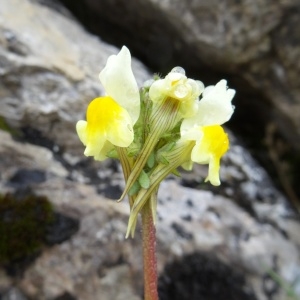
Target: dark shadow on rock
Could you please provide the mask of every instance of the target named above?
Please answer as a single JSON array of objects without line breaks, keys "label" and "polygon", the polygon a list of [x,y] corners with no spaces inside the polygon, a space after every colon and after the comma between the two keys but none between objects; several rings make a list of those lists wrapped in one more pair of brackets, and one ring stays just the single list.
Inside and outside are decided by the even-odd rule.
[{"label": "dark shadow on rock", "polygon": [[45,239],[45,243],[50,246],[57,244],[59,244],[67,240],[76,233],[79,229],[79,220],[73,218],[54,211],[53,216],[53,221],[47,225],[46,230]]},{"label": "dark shadow on rock", "polygon": [[63,294],[59,296],[52,300],[77,300],[77,298],[73,295],[67,292],[63,293]]},{"label": "dark shadow on rock", "polygon": [[159,292],[160,300],[218,300],[222,299],[235,300],[254,300],[256,299],[252,291],[251,287],[247,286],[244,277],[241,272],[237,271],[215,258],[206,254],[200,253],[195,253],[184,257],[180,260],[168,264],[165,268],[159,279]]},{"label": "dark shadow on rock", "polygon": [[31,184],[37,183],[41,183],[46,181],[46,175],[44,171],[43,170],[33,169],[32,170],[26,169],[20,169],[16,171],[16,173],[10,178],[9,183],[9,185],[11,185],[15,187],[25,187]]}]

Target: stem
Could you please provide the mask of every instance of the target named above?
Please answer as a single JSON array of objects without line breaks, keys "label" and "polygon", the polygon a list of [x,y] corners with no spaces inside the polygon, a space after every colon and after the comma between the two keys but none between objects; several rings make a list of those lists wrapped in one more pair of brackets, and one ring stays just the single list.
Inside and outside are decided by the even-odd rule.
[{"label": "stem", "polygon": [[156,231],[154,223],[151,209],[150,204],[150,199],[149,199],[142,210],[142,226],[143,248],[144,272],[144,300],[158,300],[157,281],[157,271],[156,248]]}]

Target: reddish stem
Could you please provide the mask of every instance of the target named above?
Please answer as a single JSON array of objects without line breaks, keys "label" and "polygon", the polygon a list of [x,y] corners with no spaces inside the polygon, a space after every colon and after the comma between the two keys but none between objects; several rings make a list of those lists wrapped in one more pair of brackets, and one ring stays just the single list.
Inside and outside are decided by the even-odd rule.
[{"label": "reddish stem", "polygon": [[157,271],[156,248],[156,231],[154,223],[150,206],[150,201],[147,201],[142,211],[142,225],[143,247],[144,273],[144,300],[158,300],[157,281]]}]

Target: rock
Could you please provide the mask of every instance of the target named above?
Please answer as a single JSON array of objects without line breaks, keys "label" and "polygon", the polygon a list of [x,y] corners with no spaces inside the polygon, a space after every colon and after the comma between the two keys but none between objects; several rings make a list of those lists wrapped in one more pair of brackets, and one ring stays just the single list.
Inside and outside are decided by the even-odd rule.
[{"label": "rock", "polygon": [[[0,130],[0,152],[1,158],[0,162],[1,176],[2,180],[11,181],[16,184],[21,185],[27,185],[30,183],[44,182],[46,174],[49,176],[54,175],[64,177],[68,174],[67,170],[63,167],[61,163],[55,160],[52,152],[44,147],[41,147],[24,142],[14,140],[9,133]],[[28,176],[30,173],[30,179]]]},{"label": "rock", "polygon": [[6,300],[27,300],[27,298],[18,290],[20,289],[14,288],[11,289],[4,294],[1,298],[1,299]]},{"label": "rock", "polygon": [[[74,129],[77,121],[84,118],[84,109],[91,100],[104,92],[98,79],[98,74],[104,66],[109,55],[117,53],[117,49],[102,42],[97,38],[86,34],[79,24],[61,14],[54,11],[43,5],[28,1],[14,0],[5,0],[1,2],[0,15],[0,76],[1,80],[0,91],[1,100],[0,107],[0,117],[4,118],[8,124],[19,132],[25,130],[25,138],[32,138],[32,133],[39,133],[42,138],[52,141],[52,145],[58,149],[63,149],[73,153],[82,153],[82,144],[78,139]],[[140,62],[133,60],[133,68],[140,85],[149,75]],[[37,139],[37,144],[43,142]],[[34,128],[34,132],[29,130]]]},{"label": "rock", "polygon": [[[69,183],[72,188],[62,198],[57,197],[56,208],[80,219],[80,229],[72,238],[59,245],[45,250],[43,254],[36,260],[35,264],[28,268],[20,284],[21,289],[33,299],[53,299],[65,293],[72,295],[77,299],[140,299],[134,290],[133,277],[134,272],[141,272],[141,260],[138,264],[130,265],[130,257],[136,255],[138,251],[138,240],[125,241],[124,236],[128,214],[123,203],[119,206],[98,196],[93,188],[81,187],[76,183]],[[53,181],[48,183],[48,193],[46,187],[42,188],[44,194],[51,194],[53,185],[55,184],[57,195],[62,194],[65,188],[63,184],[59,185]]]},{"label": "rock", "polygon": [[[9,276],[0,268],[0,296],[15,295],[33,300],[92,299],[130,299],[135,300],[142,299],[142,280],[141,235],[139,224],[135,239],[124,239],[130,210],[127,202],[117,203],[108,198],[117,196],[124,186],[120,166],[110,160],[100,163],[84,158],[82,154],[83,148],[74,131],[75,122],[84,116],[84,110],[88,101],[103,92],[96,76],[109,55],[118,51],[86,33],[71,16],[54,1],[51,8],[47,7],[51,1],[3,0],[0,9],[0,114],[7,123],[0,121],[2,127],[11,133],[0,130],[0,194],[19,192],[27,188],[50,200],[55,210],[57,223],[44,234],[46,242],[39,256],[26,268],[21,276]],[[300,273],[299,238],[300,223],[284,196],[278,191],[266,173],[252,158],[246,149],[233,136],[231,150],[224,159],[221,174],[223,185],[217,189],[203,183],[207,170],[200,166],[195,167],[192,173],[184,173],[181,179],[171,178],[162,183],[159,193],[157,232],[158,244],[158,269],[162,276],[160,288],[167,290],[168,266],[178,266],[173,278],[178,278],[191,270],[192,274],[203,271],[219,270],[229,274],[227,284],[234,289],[229,280],[241,273],[239,293],[245,292],[259,300],[286,300],[284,285],[295,282],[294,291],[300,296],[300,287],[296,280]],[[149,77],[142,64],[134,60],[134,68],[140,84]],[[277,24],[275,20],[270,20],[266,27],[250,39],[258,42]],[[259,55],[254,47],[243,53],[243,60],[258,59]],[[264,6],[261,13],[266,17],[271,10],[276,18],[281,14],[274,4],[268,8]],[[184,294],[189,296],[190,285],[175,281],[175,288],[181,287]],[[211,45],[211,58],[216,56],[208,29],[203,34]],[[192,275],[188,283],[199,288],[203,285]],[[240,48],[248,46],[246,36],[238,44]],[[204,257],[209,257],[205,270],[200,267]],[[170,21],[180,27],[182,22],[178,18]],[[159,5],[162,9],[169,4],[162,0]],[[225,41],[220,40],[218,44],[221,48]],[[166,53],[162,52],[159,56],[165,59]],[[249,4],[252,13],[256,7]],[[223,63],[229,65],[230,57]],[[149,10],[150,17],[154,10]],[[233,66],[230,72],[236,71]]]},{"label": "rock", "polygon": [[[158,225],[159,247],[158,253],[169,252],[163,259],[163,264],[168,263],[177,257],[184,263],[183,257],[187,254],[197,252],[212,253],[227,265],[236,270],[242,270],[249,287],[254,289],[254,294],[257,299],[268,299],[261,283],[264,277],[273,272],[278,272],[282,282],[288,281],[292,273],[300,275],[299,246],[293,239],[295,232],[286,234],[281,231],[279,226],[286,220],[286,211],[279,218],[277,214],[277,224],[265,220],[261,223],[234,203],[225,198],[208,191],[198,191],[193,189],[180,187],[170,180],[162,183],[159,194],[158,217]],[[279,286],[273,297],[277,299],[285,299]],[[299,221],[288,220],[295,223],[299,229]],[[286,278],[283,274],[290,273]],[[299,285],[294,288],[299,290]],[[284,211],[284,205],[280,208]],[[175,230],[173,224],[177,224]]]},{"label": "rock", "polygon": [[[31,299],[53,299],[67,293],[78,299],[140,299],[142,283],[140,274],[142,267],[140,252],[140,234],[138,229],[135,239],[124,240],[128,215],[127,203],[115,203],[97,195],[93,187],[52,178],[41,184],[36,191],[52,198],[57,209],[79,219],[81,224],[79,231],[63,243],[44,250],[41,256],[28,268],[18,286]],[[181,187],[173,180],[168,180],[162,184],[159,194],[158,217],[158,267],[162,274],[166,265],[176,260],[185,265],[185,259],[192,253],[196,260],[206,254],[210,257],[211,253],[232,272],[243,272],[245,287],[255,295],[256,299],[268,299],[263,282],[270,272],[278,273],[283,282],[293,282],[300,273],[299,249],[290,236],[286,236],[274,225],[267,223],[258,223],[256,219],[230,200],[209,191],[199,191],[189,188]],[[273,295],[273,300],[285,299],[285,294],[279,285]],[[298,232],[300,225],[297,221],[294,231]],[[180,276],[180,273],[173,272],[174,276]],[[278,285],[271,277],[271,283]],[[180,266],[177,272],[182,272]],[[182,285],[188,291],[188,286]]]}]

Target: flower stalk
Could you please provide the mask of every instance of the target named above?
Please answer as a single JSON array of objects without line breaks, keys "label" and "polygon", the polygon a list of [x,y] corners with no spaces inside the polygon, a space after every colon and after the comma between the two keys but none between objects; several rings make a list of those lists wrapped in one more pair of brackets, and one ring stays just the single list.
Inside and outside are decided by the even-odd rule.
[{"label": "flower stalk", "polygon": [[142,228],[143,250],[144,274],[144,300],[158,300],[157,277],[157,270],[156,247],[156,229],[154,223],[153,217],[150,204],[150,201],[148,201],[142,210],[141,215],[142,213]]}]

